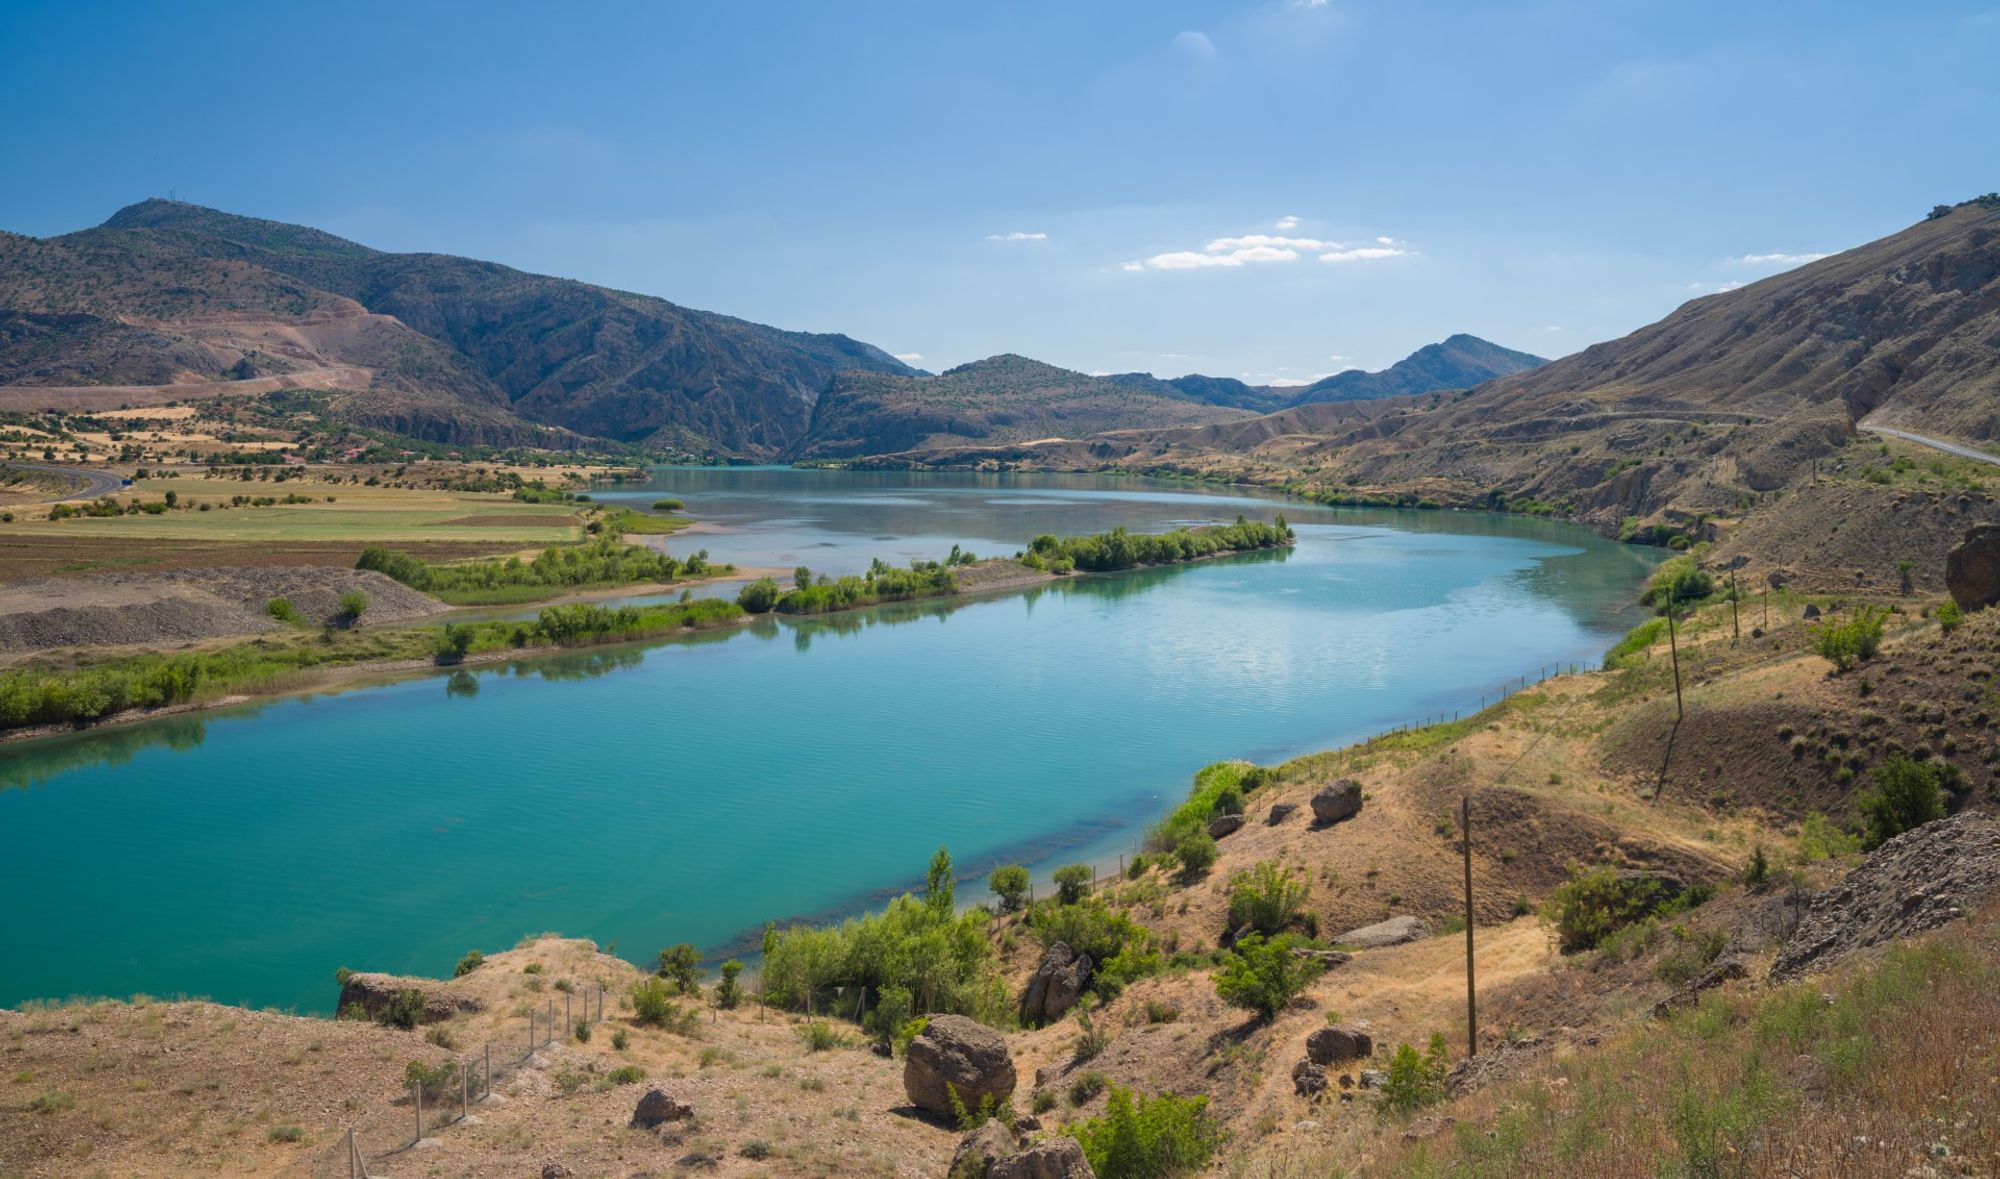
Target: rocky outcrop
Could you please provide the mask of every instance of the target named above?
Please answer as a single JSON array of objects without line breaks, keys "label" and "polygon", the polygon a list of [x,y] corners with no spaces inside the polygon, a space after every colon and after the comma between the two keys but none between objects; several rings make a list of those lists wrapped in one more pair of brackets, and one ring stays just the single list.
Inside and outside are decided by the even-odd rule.
[{"label": "rocky outcrop", "polygon": [[1962,542],[1947,552],[1945,577],[1947,588],[1957,605],[1968,610],[1984,608],[2000,601],[2000,523],[1985,523],[1973,527]]},{"label": "rocky outcrop", "polygon": [[1772,980],[1784,980],[1824,967],[1865,948],[1938,928],[1960,917],[1973,904],[2000,885],[2000,822],[1983,814],[1968,812],[1926,824],[1892,839],[1863,859],[1838,885],[1814,896],[1809,911],[1780,951],[1769,973]]},{"label": "rocky outcrop", "polygon": [[1292,1075],[1296,1095],[1311,1100],[1317,1100],[1326,1090],[1329,1085],[1325,1067],[1309,1058],[1303,1058],[1293,1066]]},{"label": "rocky outcrop", "polygon": [[988,1179],[995,1163],[1016,1153],[1020,1148],[1020,1140],[1014,1131],[996,1118],[987,1121],[963,1136],[953,1155],[948,1173],[949,1179]]},{"label": "rocky outcrop", "polygon": [[349,973],[342,984],[337,1010],[344,1015],[359,1011],[378,1021],[395,1022],[399,1013],[411,1013],[415,1024],[431,1024],[445,1021],[462,1012],[477,1012],[483,1006],[473,998],[452,992],[446,984],[433,980],[365,972]]},{"label": "rocky outcrop", "polygon": [[1368,949],[1398,945],[1429,937],[1432,933],[1428,923],[1413,915],[1402,915],[1377,923],[1348,931],[1333,939],[1336,943]]},{"label": "rocky outcrop", "polygon": [[1372,1036],[1364,1031],[1339,1025],[1333,1025],[1313,1031],[1306,1039],[1307,1060],[1321,1066],[1337,1065],[1370,1057],[1374,1052]]},{"label": "rocky outcrop", "polygon": [[1210,821],[1207,828],[1209,836],[1214,839],[1220,839],[1241,829],[1244,825],[1244,819],[1241,814],[1218,816]]},{"label": "rocky outcrop", "polygon": [[1276,803],[1271,806],[1266,819],[1267,825],[1272,826],[1280,825],[1298,810],[1298,805],[1293,803]]},{"label": "rocky outcrop", "polygon": [[692,1107],[658,1088],[650,1088],[638,1101],[630,1122],[631,1127],[645,1129],[652,1129],[665,1124],[689,1120],[695,1116]]},{"label": "rocky outcrop", "polygon": [[988,1102],[995,1110],[1009,1103],[1017,1082],[1016,1070],[1004,1039],[992,1029],[961,1015],[931,1016],[923,1032],[911,1041],[906,1054],[904,1085],[909,1099],[914,1106],[933,1114],[953,1116],[955,1102],[966,1111],[977,1111]]},{"label": "rocky outcrop", "polygon": [[1326,825],[1334,824],[1358,814],[1363,804],[1363,789],[1361,783],[1353,779],[1343,779],[1332,783],[1315,793],[1310,802],[1317,824]]},{"label": "rocky outcrop", "polygon": [[1074,1137],[1060,1136],[1044,1139],[1015,1154],[994,1163],[986,1179],[1095,1179],[1095,1175],[1078,1141]]},{"label": "rocky outcrop", "polygon": [[1021,1006],[1023,1022],[1033,1025],[1059,1019],[1077,1002],[1091,981],[1095,967],[1089,956],[1072,950],[1065,943],[1057,942],[1049,946],[1024,989]]}]

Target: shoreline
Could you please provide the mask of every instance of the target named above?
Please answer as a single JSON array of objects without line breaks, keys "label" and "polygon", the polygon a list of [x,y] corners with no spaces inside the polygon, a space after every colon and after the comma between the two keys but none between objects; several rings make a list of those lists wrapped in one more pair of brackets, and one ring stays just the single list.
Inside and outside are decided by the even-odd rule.
[{"label": "shoreline", "polygon": [[[364,681],[377,677],[386,680],[527,658],[541,658],[595,647],[664,642],[682,633],[707,633],[751,626],[762,620],[782,618],[806,621],[907,604],[991,597],[1074,579],[1117,576],[1145,569],[1170,568],[1271,549],[1227,550],[1179,561],[1142,565],[1124,570],[1056,574],[1029,568],[1009,558],[995,558],[979,564],[1014,566],[1014,571],[968,589],[862,604],[825,612],[792,614],[742,612],[737,618],[643,638],[612,638],[603,641],[515,648],[467,654],[447,663],[415,659],[364,661],[294,673],[308,680],[271,689],[229,693],[210,700],[188,701],[156,708],[127,710],[82,723],[53,723],[0,731],[0,753],[34,742],[88,733],[170,717],[231,708],[245,704],[369,686]],[[455,607],[437,619],[436,625],[469,620],[468,611],[502,611],[643,596],[697,583],[659,583],[663,588],[652,592],[631,587],[613,587],[552,600],[498,607]],[[714,581],[760,576],[753,571],[739,569]],[[396,629],[428,629],[431,624],[419,624]]]}]

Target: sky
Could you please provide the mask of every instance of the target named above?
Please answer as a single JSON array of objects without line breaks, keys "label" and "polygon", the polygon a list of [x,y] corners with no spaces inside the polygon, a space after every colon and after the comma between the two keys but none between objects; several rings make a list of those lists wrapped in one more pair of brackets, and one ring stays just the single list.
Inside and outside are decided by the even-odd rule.
[{"label": "sky", "polygon": [[0,106],[7,111],[0,228],[44,237],[87,227],[145,196],[163,196],[326,229],[385,250],[450,252],[635,291],[793,329],[847,332],[933,371],[1007,351],[1086,371],[1206,372],[1261,383],[1298,383],[1348,367],[1377,368],[1457,331],[1553,357],[1629,332],[1697,298],[1884,235],[2000,184],[2000,3],[1425,2],[1344,0],[826,3],[110,3],[10,0],[0,11]]}]

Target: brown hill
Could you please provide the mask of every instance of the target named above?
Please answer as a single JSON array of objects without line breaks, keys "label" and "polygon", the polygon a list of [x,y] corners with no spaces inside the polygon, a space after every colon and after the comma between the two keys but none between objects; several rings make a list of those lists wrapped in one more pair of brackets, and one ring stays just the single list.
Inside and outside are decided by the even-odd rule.
[{"label": "brown hill", "polygon": [[383,253],[314,229],[233,215],[177,202],[149,200],[122,210],[97,228],[46,240],[0,236],[0,385],[42,387],[148,385],[267,377],[303,369],[353,365],[370,371],[369,388],[343,396],[336,407],[350,419],[444,441],[545,442],[569,432],[626,443],[772,457],[802,437],[820,392],[836,372],[855,367],[897,374],[912,371],[878,349],[843,336],[787,332],[638,295],[447,255]]},{"label": "brown hill", "polygon": [[1347,370],[1312,384],[1293,398],[1291,404],[1372,399],[1472,387],[1494,378],[1538,367],[1547,363],[1543,358],[1503,347],[1462,332],[1422,348],[1388,368],[1374,372]]}]

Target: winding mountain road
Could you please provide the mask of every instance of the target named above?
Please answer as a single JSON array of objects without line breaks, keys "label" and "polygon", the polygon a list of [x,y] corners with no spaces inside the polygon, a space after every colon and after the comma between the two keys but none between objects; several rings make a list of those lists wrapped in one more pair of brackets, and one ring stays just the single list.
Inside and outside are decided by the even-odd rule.
[{"label": "winding mountain road", "polygon": [[1866,431],[1891,436],[1972,460],[1994,465],[2000,465],[2000,457],[1965,445],[1946,441],[1898,429],[1864,423],[1859,428]]},{"label": "winding mountain road", "polygon": [[86,485],[82,490],[56,498],[55,502],[95,498],[123,490],[124,482],[123,477],[107,472],[85,468],[19,461],[11,461],[0,465],[10,468],[66,476],[80,477],[86,480]]}]

